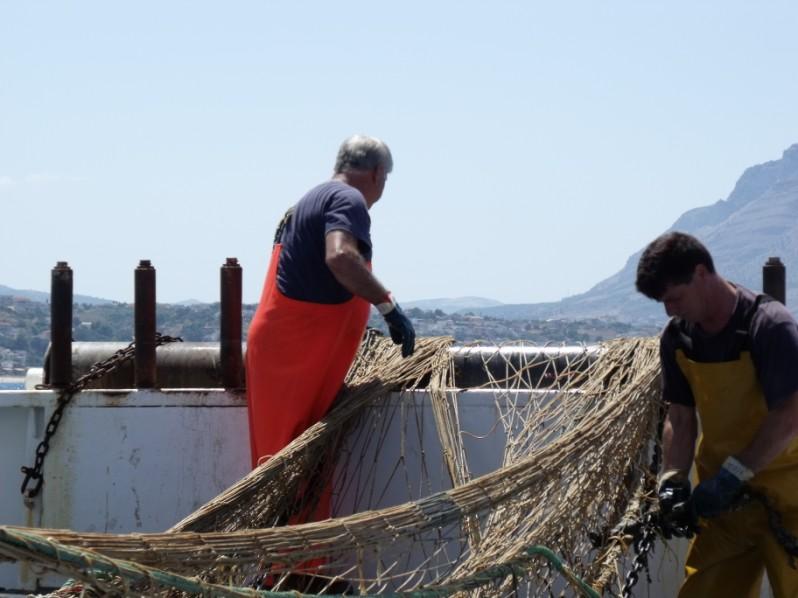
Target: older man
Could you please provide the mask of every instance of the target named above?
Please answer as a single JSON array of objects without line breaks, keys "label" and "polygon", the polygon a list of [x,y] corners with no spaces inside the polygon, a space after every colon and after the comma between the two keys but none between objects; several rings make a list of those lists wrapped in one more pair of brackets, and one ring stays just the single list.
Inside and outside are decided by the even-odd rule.
[{"label": "older man", "polygon": [[332,179],[313,188],[289,211],[278,229],[262,296],[248,333],[246,370],[253,467],[275,454],[326,414],[342,384],[363,336],[371,307],[375,306],[385,319],[394,342],[401,345],[402,355],[408,356],[414,352],[415,333],[412,325],[390,293],[371,272],[372,247],[369,210],[382,196],[387,177],[393,166],[392,156],[386,144],[375,138],[357,135],[344,141],[339,150]]},{"label": "older man", "polygon": [[[663,434],[664,462],[660,485],[660,497],[691,493],[688,474],[695,455],[699,483],[690,497],[690,509],[700,518],[701,530],[690,547],[686,565],[686,577],[679,594],[680,598],[721,596],[758,597],[765,568],[776,597],[798,597],[798,572],[768,525],[766,509],[759,503],[739,504],[744,485],[765,496],[783,517],[783,524],[793,535],[798,532],[798,325],[782,304],[727,281],[716,273],[710,252],[694,237],[676,231],[657,238],[644,251],[638,265],[636,286],[641,293],[662,303],[671,319],[661,336],[662,392],[668,408]],[[702,437],[695,452],[699,415]]]}]

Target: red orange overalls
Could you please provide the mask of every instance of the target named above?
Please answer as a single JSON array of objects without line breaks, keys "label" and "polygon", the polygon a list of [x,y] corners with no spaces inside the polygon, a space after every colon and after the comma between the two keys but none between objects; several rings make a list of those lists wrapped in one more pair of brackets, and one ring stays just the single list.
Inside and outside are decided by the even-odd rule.
[{"label": "red orange overalls", "polygon": [[[360,344],[369,317],[370,307],[368,302],[356,296],[341,304],[323,304],[294,300],[282,294],[277,286],[276,275],[282,246],[278,243],[274,246],[260,303],[251,323],[247,340],[246,371],[252,462],[253,467],[277,453],[308,428],[323,418],[328,411],[343,382]],[[330,488],[326,488],[312,518],[320,519],[329,517]]]}]

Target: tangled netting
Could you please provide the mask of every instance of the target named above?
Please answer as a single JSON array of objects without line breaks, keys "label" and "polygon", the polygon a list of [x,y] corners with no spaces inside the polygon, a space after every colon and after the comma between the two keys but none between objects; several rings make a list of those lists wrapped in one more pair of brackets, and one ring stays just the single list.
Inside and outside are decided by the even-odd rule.
[{"label": "tangled netting", "polygon": [[[622,339],[568,354],[543,351],[525,352],[522,345],[466,350],[466,358],[479,361],[484,380],[478,388],[457,389],[458,374],[449,338],[421,338],[414,356],[403,360],[388,339],[368,337],[349,373],[346,385],[329,415],[248,476],[164,533],[119,535],[0,527],[0,556],[39,563],[77,580],[58,592],[166,596],[193,594],[228,596],[259,595],[262,591],[337,594],[440,596],[455,593],[542,596],[618,592],[627,558],[624,539],[610,533],[624,521],[638,519],[648,503],[653,478],[649,470],[660,409],[657,345],[655,339]],[[325,487],[332,490],[335,517],[324,521],[300,523]]]}]

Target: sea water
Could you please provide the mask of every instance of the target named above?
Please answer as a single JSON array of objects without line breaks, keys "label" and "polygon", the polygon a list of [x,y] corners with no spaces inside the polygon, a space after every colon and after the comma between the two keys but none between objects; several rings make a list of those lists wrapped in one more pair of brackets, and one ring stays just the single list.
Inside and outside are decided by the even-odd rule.
[{"label": "sea water", "polygon": [[24,389],[24,378],[19,378],[17,379],[5,379],[0,382],[0,390],[19,390]]}]

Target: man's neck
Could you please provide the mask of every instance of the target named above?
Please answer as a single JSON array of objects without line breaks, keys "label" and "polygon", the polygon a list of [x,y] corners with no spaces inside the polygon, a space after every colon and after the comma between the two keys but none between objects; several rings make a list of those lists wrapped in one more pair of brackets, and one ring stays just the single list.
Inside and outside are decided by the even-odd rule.
[{"label": "man's neck", "polygon": [[702,330],[708,334],[716,334],[725,328],[730,320],[735,310],[737,299],[737,291],[735,287],[723,278],[717,277],[710,289],[710,295],[708,303],[708,312],[706,316],[699,324]]},{"label": "man's neck", "polygon": [[332,179],[338,181],[357,189],[363,195],[369,209],[370,209],[374,202],[370,200],[370,196],[367,175],[357,172],[343,172],[334,175]]}]

